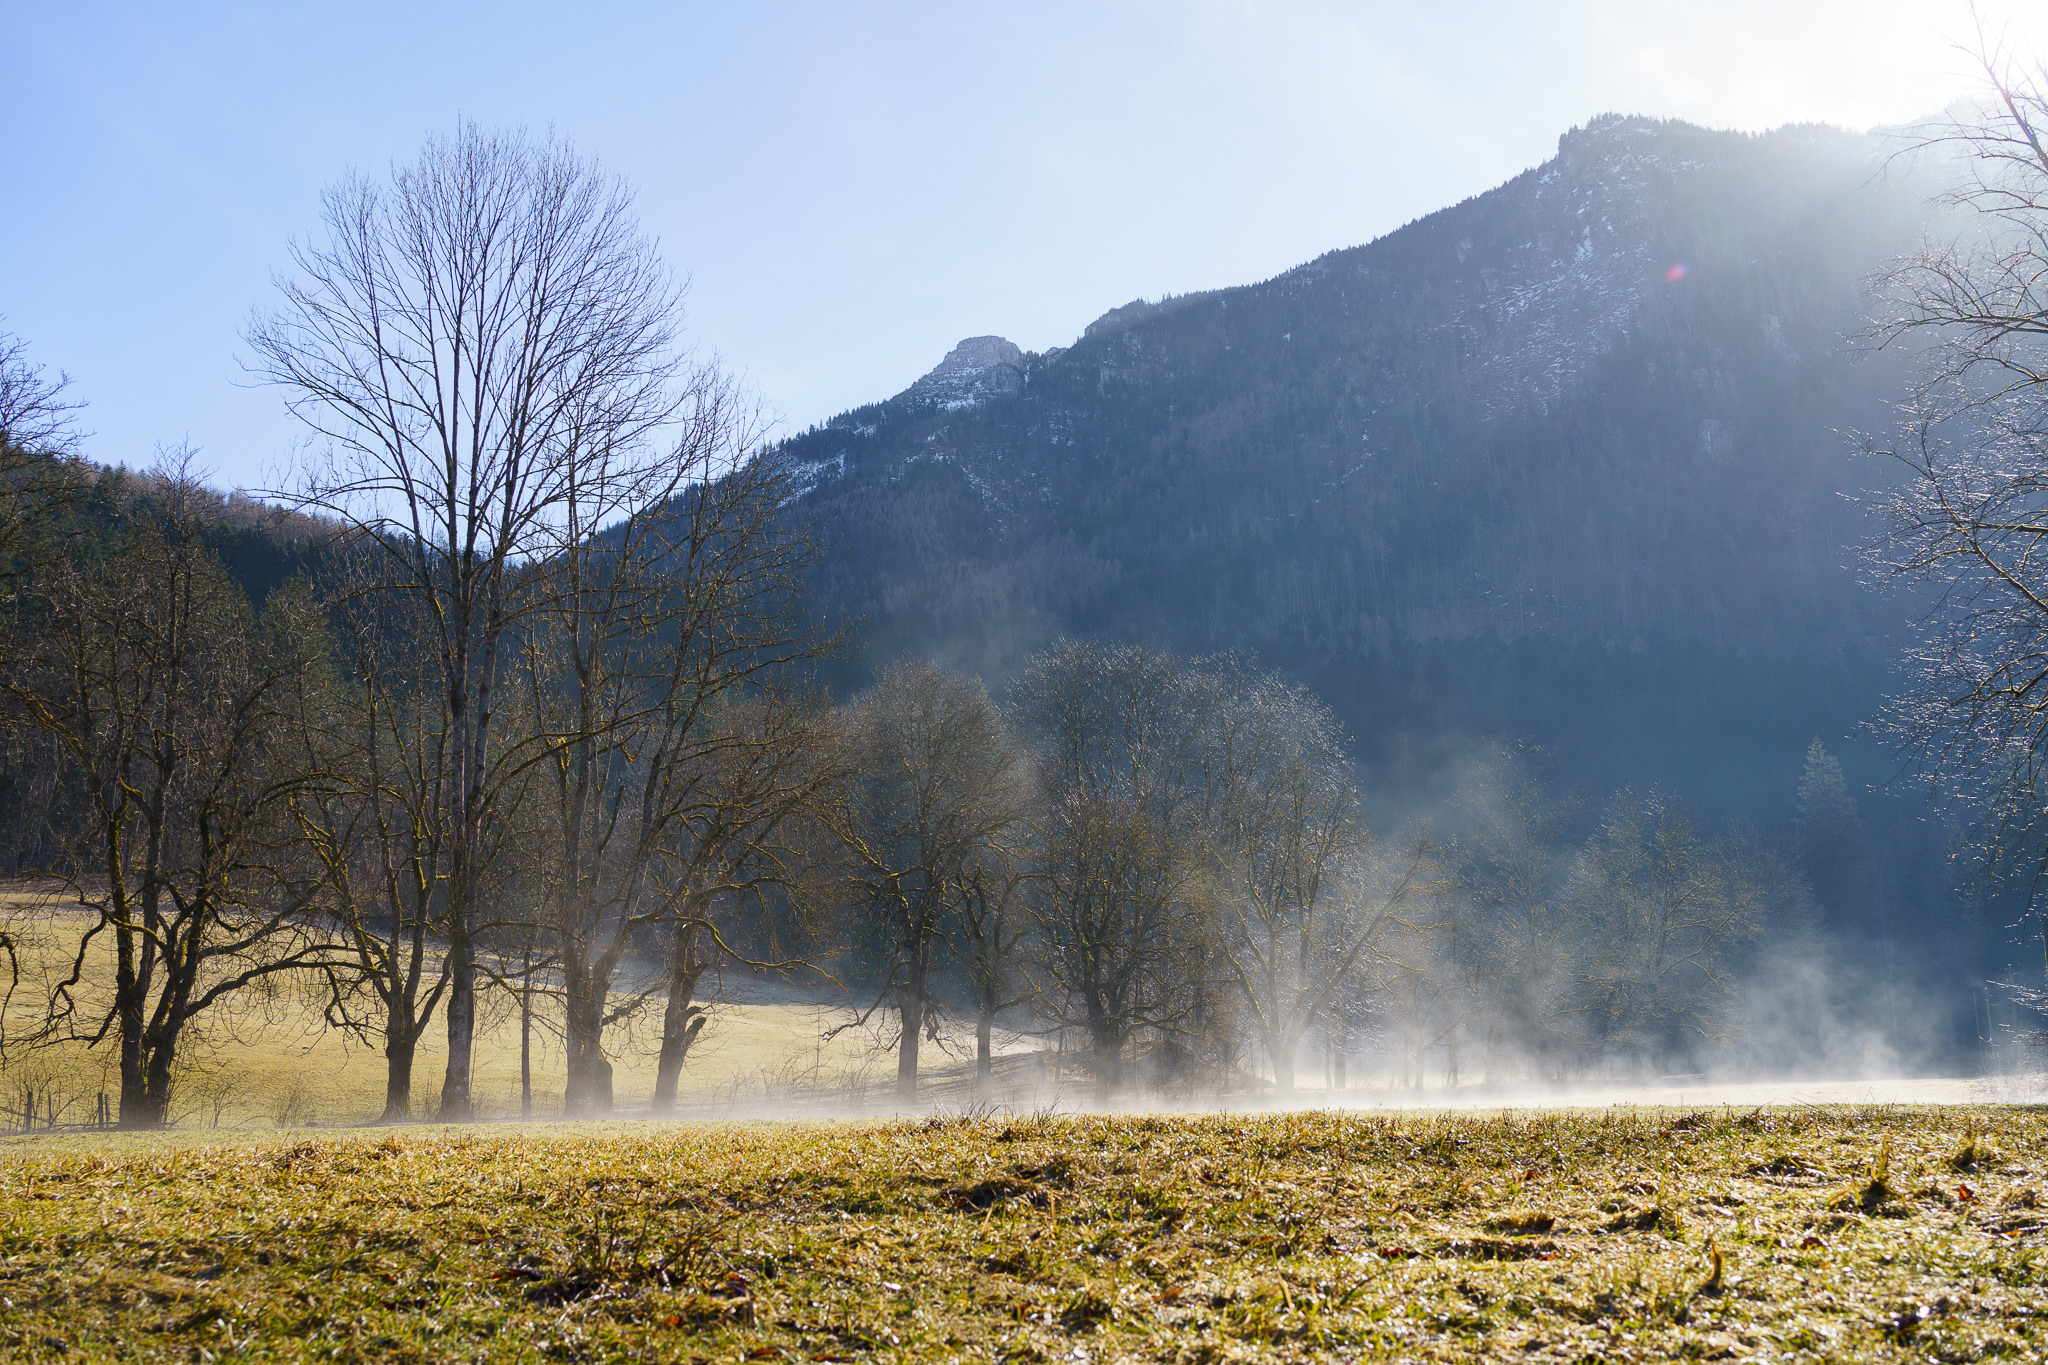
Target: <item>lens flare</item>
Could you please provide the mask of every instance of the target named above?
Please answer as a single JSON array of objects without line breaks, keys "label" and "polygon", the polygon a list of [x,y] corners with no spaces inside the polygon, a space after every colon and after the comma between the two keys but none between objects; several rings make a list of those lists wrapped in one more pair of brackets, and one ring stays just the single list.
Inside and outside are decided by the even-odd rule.
[{"label": "lens flare", "polygon": [[1667,283],[1676,283],[1686,278],[1689,272],[1688,266],[1682,262],[1672,264],[1663,276]]}]

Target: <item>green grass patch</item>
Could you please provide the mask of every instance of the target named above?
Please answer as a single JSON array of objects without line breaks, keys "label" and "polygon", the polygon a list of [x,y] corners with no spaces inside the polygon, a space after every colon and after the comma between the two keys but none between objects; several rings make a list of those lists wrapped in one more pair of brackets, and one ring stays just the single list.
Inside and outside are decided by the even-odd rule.
[{"label": "green grass patch", "polygon": [[2038,1359],[2048,1350],[2048,1206],[2041,1191],[2048,1112],[1978,1107],[1360,1115],[1038,1116],[879,1122],[381,1130],[212,1141],[203,1133],[0,1141],[0,1354],[80,1360],[1047,1361],[1402,1358],[1455,1360]]}]

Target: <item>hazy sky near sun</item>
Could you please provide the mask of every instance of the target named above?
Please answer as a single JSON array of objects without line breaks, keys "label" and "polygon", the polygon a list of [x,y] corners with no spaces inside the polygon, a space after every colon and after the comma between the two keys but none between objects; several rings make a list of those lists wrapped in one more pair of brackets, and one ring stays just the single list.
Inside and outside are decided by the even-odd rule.
[{"label": "hazy sky near sun", "polygon": [[[1796,121],[1886,126],[1929,114],[1969,88],[1965,0],[1583,0],[1366,3],[1055,0],[1000,6],[906,3],[412,3],[127,5],[0,0],[0,50],[8,53],[6,130],[0,141],[0,315],[44,363],[73,374],[97,460],[147,464],[154,443],[189,438],[223,485],[269,485],[295,434],[276,391],[241,386],[239,330],[252,308],[267,306],[290,238],[314,233],[320,189],[352,165],[379,172],[461,117],[558,131],[637,186],[640,214],[673,268],[689,275],[692,337],[749,378],[789,431],[905,387],[963,336],[997,332],[1031,350],[1069,343],[1100,312],[1134,298],[1254,281],[1480,192],[1553,155],[1559,134],[1608,110],[1756,130]],[[2037,53],[2048,49],[2048,4],[1986,0],[1985,18]]]}]

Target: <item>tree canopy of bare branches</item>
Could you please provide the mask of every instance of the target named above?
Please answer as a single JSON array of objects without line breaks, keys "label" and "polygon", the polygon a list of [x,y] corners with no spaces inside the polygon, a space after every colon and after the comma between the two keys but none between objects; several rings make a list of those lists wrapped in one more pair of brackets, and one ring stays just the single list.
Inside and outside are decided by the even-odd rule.
[{"label": "tree canopy of bare branches", "polygon": [[354,174],[323,196],[321,238],[293,248],[296,275],[278,279],[281,303],[246,330],[256,375],[279,386],[316,443],[291,497],[338,522],[382,558],[383,590],[413,597],[426,620],[437,672],[435,702],[447,727],[445,913],[450,984],[445,1012],[450,1049],[440,1108],[451,1119],[469,1114],[484,846],[524,758],[499,732],[500,695],[515,635],[547,593],[543,565],[590,534],[607,513],[621,516],[676,491],[679,464],[665,438],[674,423],[731,400],[716,370],[690,367],[676,348],[680,293],[635,221],[626,188],[563,143],[463,125],[380,182]]},{"label": "tree canopy of bare branches", "polygon": [[1199,856],[1208,902],[1219,920],[1218,953],[1241,997],[1281,1097],[1294,1092],[1296,1060],[1307,1032],[1330,1016],[1341,995],[1366,970],[1380,966],[1386,950],[1435,879],[1428,839],[1414,838],[1400,848],[1379,849],[1366,825],[1344,733],[1333,714],[1305,689],[1239,659],[1225,658],[1191,672],[1193,734],[1199,750],[1203,814]]},{"label": "tree canopy of bare branches", "polygon": [[[732,451],[750,433],[729,394],[705,381],[691,412],[667,433],[668,484],[652,502],[621,507],[571,494],[564,502],[570,541],[536,568],[539,601],[519,633],[514,669],[533,730],[529,801],[543,854],[534,873],[545,890],[542,924],[554,941],[564,991],[568,1113],[586,1113],[610,1105],[603,1030],[642,999],[612,1000],[615,977],[637,934],[667,934],[686,961],[716,932],[706,916],[713,899],[738,894],[765,870],[754,854],[795,806],[813,770],[790,747],[804,743],[815,701],[797,668],[821,647],[796,605],[814,548],[805,533],[785,518],[787,479],[771,460],[731,465]],[[615,494],[602,449],[580,464],[577,487]],[[687,1012],[694,972],[670,981]],[[668,1041],[686,1050],[689,1034]]]},{"label": "tree canopy of bare branches", "polygon": [[979,685],[914,660],[888,668],[873,689],[849,706],[844,729],[846,789],[835,807],[834,830],[856,911],[877,939],[882,994],[896,1006],[898,1021],[897,1099],[906,1104],[916,1099],[920,1042],[938,1018],[932,991],[937,957],[953,933],[966,932],[973,941],[967,955],[983,1005],[980,1022],[982,1070],[987,1071],[987,1024],[1001,1004],[995,959],[1006,931],[1003,921],[1026,813],[1023,763],[998,710]]},{"label": "tree canopy of bare branches", "polygon": [[75,420],[84,403],[69,395],[70,377],[62,372],[51,378],[46,367],[30,358],[26,341],[0,329],[0,454],[11,456],[35,455],[48,456],[72,454],[79,436]]},{"label": "tree canopy of bare branches", "polygon": [[13,576],[25,571],[24,552],[55,508],[71,496],[82,478],[77,450],[81,435],[75,420],[84,403],[71,396],[69,375],[50,376],[45,366],[31,359],[25,341],[0,329],[0,575]]},{"label": "tree canopy of bare branches", "polygon": [[1930,603],[1910,657],[1910,685],[1887,709],[1891,731],[1930,782],[1981,817],[1982,851],[2000,868],[2048,869],[2042,814],[2048,743],[2048,142],[2048,67],[2025,63],[1987,39],[1977,49],[1984,79],[1982,96],[1968,113],[1924,130],[1921,147],[1944,157],[1957,176],[1943,200],[1960,226],[1899,268],[1886,283],[1888,310],[1873,326],[1882,343],[1920,345],[1921,377],[1894,438],[1882,448],[1904,475],[1881,502],[1884,530],[1871,558],[1881,576],[1925,586]]},{"label": "tree canopy of bare branches", "polygon": [[178,470],[160,482],[161,515],[120,529],[105,547],[90,548],[40,569],[19,609],[4,690],[18,732],[47,754],[46,811],[64,853],[50,866],[88,917],[74,943],[68,971],[53,990],[37,1041],[114,1040],[119,1048],[121,1126],[149,1128],[165,1124],[179,1050],[192,1023],[254,981],[321,968],[331,947],[307,912],[321,883],[300,857],[289,812],[302,789],[321,780],[275,742],[300,695],[325,686],[326,646],[317,611],[304,591],[280,590],[258,615],[205,544],[195,512],[209,500]]}]

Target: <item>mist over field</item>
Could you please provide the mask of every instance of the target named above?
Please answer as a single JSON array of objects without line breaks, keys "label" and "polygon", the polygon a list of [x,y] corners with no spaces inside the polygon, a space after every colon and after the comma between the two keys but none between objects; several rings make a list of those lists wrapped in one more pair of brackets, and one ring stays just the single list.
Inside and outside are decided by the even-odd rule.
[{"label": "mist over field", "polygon": [[1067,344],[1032,352],[993,332],[963,338],[906,389],[792,433],[684,327],[684,290],[620,179],[565,136],[459,122],[386,170],[340,174],[243,330],[241,366],[302,434],[274,489],[219,492],[190,441],[122,465],[96,448],[59,359],[0,334],[0,868],[6,875],[0,1103],[21,1130],[530,1119],[1600,1103],[1617,1096],[2008,1098],[2030,1092],[2038,1029],[2042,606],[2040,226],[2048,217],[2040,82],[1987,38],[1984,99],[1889,133],[1799,123],[1751,134],[1613,112],[1560,132],[1554,154],[1487,191],[1264,280],[1112,305]]},{"label": "mist over field", "polygon": [[2048,61],[2048,10],[1987,0],[1502,4],[632,5],[579,12],[364,2],[350,8],[54,6],[12,15],[0,286],[0,1360],[1120,1365],[2048,1360]]}]

